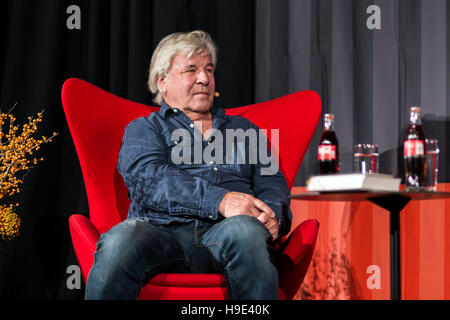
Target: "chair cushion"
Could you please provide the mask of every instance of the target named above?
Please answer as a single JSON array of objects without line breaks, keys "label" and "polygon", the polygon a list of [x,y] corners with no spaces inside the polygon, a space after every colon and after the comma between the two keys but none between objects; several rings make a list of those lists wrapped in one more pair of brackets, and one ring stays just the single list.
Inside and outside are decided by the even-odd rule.
[{"label": "chair cushion", "polygon": [[225,281],[224,277],[220,274],[190,274],[168,273],[162,273],[154,277],[150,282],[150,284],[164,286],[192,287],[208,287],[215,286],[220,287],[225,286]]}]

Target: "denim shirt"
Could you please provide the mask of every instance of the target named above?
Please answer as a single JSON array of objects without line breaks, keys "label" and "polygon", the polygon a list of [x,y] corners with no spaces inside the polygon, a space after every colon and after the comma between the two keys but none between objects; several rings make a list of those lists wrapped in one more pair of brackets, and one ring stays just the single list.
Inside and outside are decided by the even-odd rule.
[{"label": "denim shirt", "polygon": [[[129,123],[125,129],[118,160],[117,167],[128,189],[128,195],[131,201],[128,214],[128,218],[139,218],[154,224],[168,224],[172,222],[189,222],[199,218],[217,222],[225,218],[218,212],[218,206],[226,192],[235,191],[251,194],[271,207],[280,223],[280,235],[285,235],[290,231],[292,216],[290,208],[289,190],[285,179],[278,167],[276,173],[271,175],[261,174],[261,169],[269,165],[262,165],[260,160],[253,164],[248,157],[259,145],[253,145],[246,138],[240,147],[239,141],[228,149],[225,141],[227,129],[258,130],[260,129],[244,117],[225,115],[225,110],[216,106],[211,107],[213,119],[213,132],[223,136],[222,156],[218,148],[210,152],[218,161],[205,161],[206,157],[194,158],[207,148],[211,151],[211,145],[220,146],[221,142],[214,133],[206,140],[186,114],[179,109],[172,108],[163,101],[160,110],[152,113],[147,117],[140,117]],[[183,154],[185,150],[190,151],[191,161],[174,161],[173,154],[189,157],[189,153]],[[180,137],[171,135],[179,128],[191,136]],[[239,161],[237,149],[243,147],[246,161]]]}]

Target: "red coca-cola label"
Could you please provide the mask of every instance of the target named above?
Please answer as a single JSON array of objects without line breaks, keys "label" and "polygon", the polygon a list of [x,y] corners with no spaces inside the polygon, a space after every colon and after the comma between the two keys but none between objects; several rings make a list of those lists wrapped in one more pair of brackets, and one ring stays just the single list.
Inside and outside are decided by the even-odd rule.
[{"label": "red coca-cola label", "polygon": [[404,156],[421,156],[425,154],[424,141],[422,140],[405,140],[404,143]]},{"label": "red coca-cola label", "polygon": [[334,145],[319,145],[318,148],[318,157],[319,161],[330,160],[336,160],[336,146]]}]

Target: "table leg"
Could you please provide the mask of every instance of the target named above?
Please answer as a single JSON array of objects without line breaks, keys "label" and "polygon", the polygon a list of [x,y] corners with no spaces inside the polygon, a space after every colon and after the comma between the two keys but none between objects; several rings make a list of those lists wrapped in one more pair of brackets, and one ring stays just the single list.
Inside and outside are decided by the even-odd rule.
[{"label": "table leg", "polygon": [[396,211],[391,211],[390,214],[390,270],[391,292],[391,300],[401,300],[401,276],[400,253],[400,236],[399,232],[400,220],[400,212]]},{"label": "table leg", "polygon": [[400,196],[388,196],[386,197],[377,197],[369,198],[368,200],[382,207],[390,212],[390,270],[391,292],[391,300],[401,300],[401,285],[400,242],[400,212],[406,205],[410,201],[410,197]]}]

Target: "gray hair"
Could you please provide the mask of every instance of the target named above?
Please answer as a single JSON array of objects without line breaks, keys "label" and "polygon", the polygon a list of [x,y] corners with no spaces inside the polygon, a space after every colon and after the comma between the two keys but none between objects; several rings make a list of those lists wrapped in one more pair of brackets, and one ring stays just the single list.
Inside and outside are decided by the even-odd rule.
[{"label": "gray hair", "polygon": [[155,95],[154,102],[160,105],[163,97],[162,93],[158,85],[158,79],[167,75],[170,69],[172,61],[176,54],[181,53],[185,54],[189,59],[193,54],[197,54],[204,50],[211,56],[214,66],[216,66],[217,60],[217,47],[208,33],[200,30],[184,33],[177,33],[171,34],[162,39],[156,48],[151,59],[149,71],[148,86],[150,91]]}]

